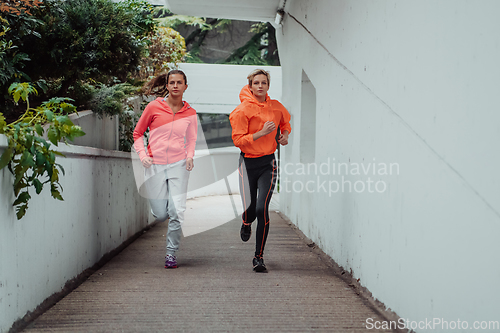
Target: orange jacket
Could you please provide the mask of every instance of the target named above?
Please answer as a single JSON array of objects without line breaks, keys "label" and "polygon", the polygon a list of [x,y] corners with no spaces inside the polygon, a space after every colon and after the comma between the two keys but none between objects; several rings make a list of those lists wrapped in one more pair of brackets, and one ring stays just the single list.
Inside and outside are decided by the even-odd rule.
[{"label": "orange jacket", "polygon": [[277,130],[254,141],[253,134],[261,130],[266,121],[273,121],[278,129],[278,125],[282,132],[286,131],[291,132],[290,120],[291,116],[285,107],[279,101],[270,99],[266,94],[266,102],[260,103],[253,95],[248,85],[246,85],[239,94],[241,103],[236,109],[232,111],[229,117],[232,128],[232,138],[235,145],[244,153],[244,157],[254,158],[263,156],[273,154],[277,148],[276,135]]}]

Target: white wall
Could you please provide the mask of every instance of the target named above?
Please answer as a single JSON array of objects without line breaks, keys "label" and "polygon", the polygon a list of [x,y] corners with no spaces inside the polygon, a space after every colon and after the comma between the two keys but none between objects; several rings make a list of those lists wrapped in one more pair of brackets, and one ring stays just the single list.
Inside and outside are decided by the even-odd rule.
[{"label": "white wall", "polygon": [[224,113],[228,114],[236,108],[240,103],[239,94],[241,90],[248,82],[247,76],[253,69],[262,68],[271,73],[271,85],[268,93],[271,98],[276,99],[281,99],[282,89],[282,84],[281,67],[277,66],[257,66],[235,65],[198,64],[190,63],[181,63],[178,68],[185,72],[188,80],[188,88],[184,94],[184,99],[199,113]]},{"label": "white wall", "polygon": [[[357,0],[289,0],[285,9],[288,14],[277,34],[283,73],[283,102],[292,114],[292,134],[282,162],[288,163],[289,194],[282,184],[280,198],[281,210],[340,265],[348,270],[381,301],[402,317],[417,321],[436,318],[452,321],[468,321],[470,331],[474,321],[499,320],[500,270],[500,162],[500,98],[497,90],[500,85],[500,26],[498,1],[448,0],[400,1],[392,0],[361,1]],[[300,176],[301,147],[309,144],[307,140],[315,140],[315,164],[330,162],[330,172],[324,164],[322,171]],[[360,175],[344,175],[344,181],[358,182],[359,193],[342,189],[342,175],[333,174],[332,163],[347,163],[350,172],[355,173],[355,162],[360,169]],[[302,82],[304,72],[313,85],[316,93],[316,108],[301,108],[301,100],[311,96]],[[299,123],[306,113],[316,115],[315,130],[309,130]],[[325,193],[321,185],[324,181],[335,190],[337,181],[341,189],[336,193]],[[380,168],[394,162],[392,175],[379,175]],[[377,167],[374,175],[372,169],[365,176],[361,167],[372,168],[374,162]],[[384,183],[387,189],[378,194],[374,187],[377,181],[381,191]],[[299,188],[308,182],[310,191]],[[368,193],[368,184],[374,193]]]},{"label": "white wall", "polygon": [[119,121],[118,116],[109,117],[108,115],[101,118],[89,110],[86,111],[79,111],[78,114],[74,113],[69,116],[74,124],[80,126],[85,133],[92,133],[92,135],[87,135],[75,138],[73,142],[74,145],[91,147],[112,150],[119,150]]},{"label": "white wall", "polygon": [[[24,316],[28,311],[32,311],[49,296],[62,290],[65,283],[96,263],[106,254],[116,248],[148,224],[148,209],[147,202],[137,194],[129,153],[74,146],[67,146],[63,144],[60,150],[66,154],[67,158],[58,158],[58,162],[64,167],[66,175],[61,177],[64,202],[54,200],[50,195],[50,188],[46,186],[40,195],[30,191],[32,197],[26,214],[21,220],[17,220],[12,205],[14,198],[12,187],[13,179],[12,174],[4,167],[0,172],[0,332],[7,332],[13,323]],[[0,136],[0,155],[6,144],[5,136]]]}]

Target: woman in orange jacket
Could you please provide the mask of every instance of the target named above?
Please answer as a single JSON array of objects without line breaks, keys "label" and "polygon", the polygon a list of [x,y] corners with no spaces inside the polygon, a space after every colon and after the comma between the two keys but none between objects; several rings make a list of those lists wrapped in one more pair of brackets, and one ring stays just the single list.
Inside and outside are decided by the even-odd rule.
[{"label": "woman in orange jacket", "polygon": [[[232,127],[232,138],[234,143],[241,151],[239,166],[239,176],[240,190],[245,210],[242,215],[242,224],[240,232],[241,239],[245,242],[249,240],[251,233],[251,224],[257,217],[256,244],[255,256],[253,260],[253,269],[257,272],[267,271],[263,258],[264,249],[269,230],[269,205],[276,182],[277,171],[275,158],[274,154],[278,144],[288,145],[288,136],[291,131],[290,120],[290,114],[280,102],[270,99],[267,93],[270,85],[270,73],[264,70],[258,69],[251,72],[248,77],[248,85],[243,88],[240,93],[241,104],[231,112],[229,119]],[[278,128],[282,132],[277,136]]]}]

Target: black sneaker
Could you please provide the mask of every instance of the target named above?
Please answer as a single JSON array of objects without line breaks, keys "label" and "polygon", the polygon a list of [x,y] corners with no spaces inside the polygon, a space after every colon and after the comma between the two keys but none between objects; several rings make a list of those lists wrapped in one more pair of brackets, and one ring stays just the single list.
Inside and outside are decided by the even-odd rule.
[{"label": "black sneaker", "polygon": [[263,272],[267,270],[266,266],[265,266],[263,258],[258,258],[254,257],[253,260],[253,270],[257,272]]},{"label": "black sneaker", "polygon": [[242,241],[246,242],[250,239],[251,233],[251,224],[246,224],[248,225],[242,224],[240,231],[240,234]]}]

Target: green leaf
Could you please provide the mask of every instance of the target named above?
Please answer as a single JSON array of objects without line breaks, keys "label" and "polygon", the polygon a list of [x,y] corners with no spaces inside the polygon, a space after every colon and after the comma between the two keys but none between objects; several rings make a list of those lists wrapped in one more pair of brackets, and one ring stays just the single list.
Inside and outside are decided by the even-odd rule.
[{"label": "green leaf", "polygon": [[48,158],[52,165],[53,164],[55,163],[55,156],[54,151],[50,151],[48,154]]},{"label": "green leaf", "polygon": [[46,157],[41,152],[37,152],[36,155],[36,165],[39,166],[44,165],[46,161]]},{"label": "green leaf", "polygon": [[73,124],[72,122],[67,115],[62,115],[64,116],[57,116],[56,119],[60,124],[69,125],[67,126],[72,126]]},{"label": "green leaf", "polygon": [[18,102],[21,96],[21,90],[17,89],[16,89],[12,91],[11,92],[11,88],[9,88],[9,94],[10,92],[13,96],[13,98],[16,104]]},{"label": "green leaf", "polygon": [[65,175],[65,171],[62,165],[58,164],[55,165],[58,167],[59,167],[63,174],[63,177]]},{"label": "green leaf", "polygon": [[59,132],[58,130],[55,126],[51,125],[48,131],[48,137],[50,141],[51,142],[55,145],[57,146],[58,145],[59,137]]},{"label": "green leaf", "polygon": [[[44,93],[46,93],[48,89],[48,87],[46,81],[44,79],[40,79],[35,83],[39,86],[38,87],[42,89]],[[41,35],[38,34],[37,37],[42,38]]]},{"label": "green leaf", "polygon": [[50,177],[51,182],[58,182],[59,180],[59,172],[54,166],[53,172],[51,178]]},{"label": "green leaf", "polygon": [[37,90],[33,87],[27,82],[22,83],[14,82],[16,83],[12,83],[8,90],[9,94],[13,95],[14,101],[17,103],[21,97],[25,102],[27,99],[29,94],[32,93],[38,94]]},{"label": "green leaf", "polygon": [[70,132],[72,137],[78,137],[86,135],[87,134],[83,131],[82,130],[80,126],[74,125],[71,128]]},{"label": "green leaf", "polygon": [[48,162],[50,161],[46,161],[45,166],[45,170],[47,173],[50,180],[52,177],[53,170],[52,166],[53,165]]},{"label": "green leaf", "polygon": [[16,197],[22,189],[27,187],[27,184],[23,181],[22,181],[18,182],[18,183],[14,185],[14,193]]},{"label": "green leaf", "polygon": [[54,105],[58,104],[64,101],[66,99],[62,97],[54,97],[50,99],[46,104],[51,106]]},{"label": "green leaf", "polygon": [[43,186],[43,185],[38,179],[34,179],[33,182],[34,187],[35,185],[36,193],[39,194],[40,194],[42,190]]},{"label": "green leaf", "polygon": [[24,150],[20,162],[19,162],[21,166],[30,166],[35,167],[35,163],[33,157],[33,156],[29,150]]},{"label": "green leaf", "polygon": [[45,110],[44,113],[44,114],[49,122],[52,122],[54,117],[54,116],[53,112],[49,110]]},{"label": "green leaf", "polygon": [[61,201],[65,201],[64,200],[59,191],[56,191],[51,193],[53,197],[53,198],[57,199]]},{"label": "green leaf", "polygon": [[16,207],[16,211],[17,211],[16,215],[18,220],[20,220],[25,214],[28,206],[27,203],[20,206]]},{"label": "green leaf", "polygon": [[39,124],[35,124],[35,129],[37,133],[39,136],[43,136],[44,132],[44,131],[43,127]]},{"label": "green leaf", "polygon": [[55,184],[52,184],[51,187],[51,193],[52,197],[61,201],[65,201],[64,200],[61,195]]},{"label": "green leaf", "polygon": [[0,170],[4,168],[7,164],[8,165],[11,160],[13,156],[13,148],[9,147],[5,149],[5,150],[0,158]]},{"label": "green leaf", "polygon": [[30,198],[31,200],[31,197],[27,191],[26,192],[22,192],[17,198],[14,202],[13,205],[14,206],[18,205],[22,203],[27,203]]},{"label": "green leaf", "polygon": [[25,145],[27,149],[30,149],[31,148],[33,144],[33,140],[34,140],[32,135],[27,134],[26,136],[26,140]]},{"label": "green leaf", "polygon": [[5,118],[2,114],[1,112],[0,114],[0,134],[6,133],[5,132],[5,128],[7,125],[5,119]]},{"label": "green leaf", "polygon": [[[60,106],[64,112],[69,113],[74,113],[72,112],[76,111],[76,107],[74,105],[64,102],[60,104]],[[70,125],[74,124],[70,121],[72,123],[68,125]]]},{"label": "green leaf", "polygon": [[42,166],[37,167],[35,170],[38,175],[42,175],[45,171],[44,165],[40,165]]},{"label": "green leaf", "polygon": [[29,165],[25,165],[23,166],[18,168],[17,166],[15,169],[15,178],[14,185],[16,185],[22,180],[25,175],[26,171],[29,169]]},{"label": "green leaf", "polygon": [[52,151],[53,154],[63,157],[66,157],[64,154],[58,151]]}]

